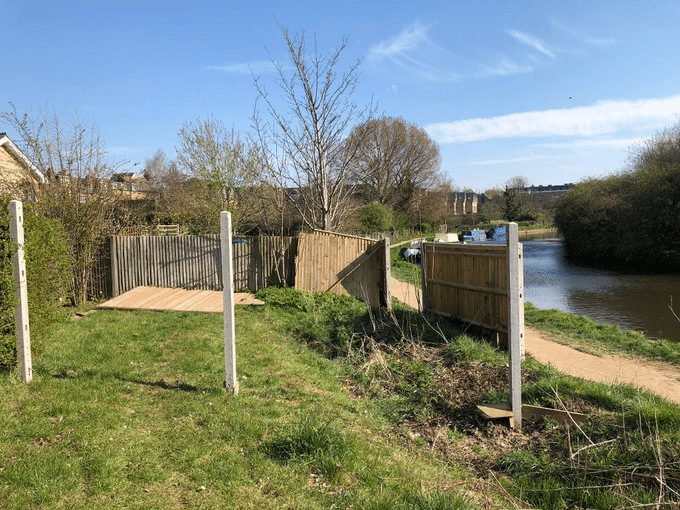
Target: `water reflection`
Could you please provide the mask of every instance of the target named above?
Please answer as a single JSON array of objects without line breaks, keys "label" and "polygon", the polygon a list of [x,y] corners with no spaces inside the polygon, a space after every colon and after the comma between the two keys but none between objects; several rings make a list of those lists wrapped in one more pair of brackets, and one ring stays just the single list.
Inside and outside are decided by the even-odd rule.
[{"label": "water reflection", "polygon": [[594,267],[588,267],[574,264],[565,259],[561,240],[553,238],[524,241],[524,276],[526,300],[543,309],[553,308],[588,316],[597,321],[615,323],[625,327],[645,332],[650,337],[671,339],[680,342],[680,324],[668,307],[675,296],[674,310],[680,315],[680,275],[634,274]]}]

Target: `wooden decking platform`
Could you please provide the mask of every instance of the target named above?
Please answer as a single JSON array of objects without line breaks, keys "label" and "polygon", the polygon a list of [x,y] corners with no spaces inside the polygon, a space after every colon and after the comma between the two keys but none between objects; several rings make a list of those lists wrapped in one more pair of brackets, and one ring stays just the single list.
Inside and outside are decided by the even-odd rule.
[{"label": "wooden decking platform", "polygon": [[[223,313],[223,291],[191,290],[140,286],[100,304],[97,308],[110,309],[140,309],[158,311],[172,310],[177,311],[193,311],[211,313]],[[234,293],[234,305],[263,305],[262,301],[255,299],[252,294],[244,293]]]}]

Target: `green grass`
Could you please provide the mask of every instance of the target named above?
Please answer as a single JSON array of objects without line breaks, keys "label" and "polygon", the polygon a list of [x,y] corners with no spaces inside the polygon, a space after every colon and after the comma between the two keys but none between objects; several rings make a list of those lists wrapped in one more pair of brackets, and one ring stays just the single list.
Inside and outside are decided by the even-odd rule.
[{"label": "green grass", "polygon": [[[617,508],[636,503],[649,504],[660,498],[670,505],[677,504],[680,490],[680,410],[678,406],[652,394],[627,385],[607,385],[564,376],[549,367],[527,360],[522,369],[526,377],[522,395],[523,403],[584,412],[590,416],[580,428],[566,428],[547,418],[536,423],[526,423],[526,443],[519,446],[503,439],[507,433],[475,418],[474,404],[507,400],[507,356],[479,340],[447,328],[444,321],[436,322],[436,332],[424,326],[415,312],[398,309],[391,314],[374,314],[335,325],[322,337],[306,332],[304,324],[294,327],[296,336],[320,352],[329,352],[326,342],[332,343],[333,332],[339,327],[347,341],[342,350],[344,357],[339,359],[353,382],[394,430],[411,438],[414,446],[430,452],[436,441],[448,443],[444,452],[469,449],[493,465],[493,480],[500,482],[520,507],[545,508]],[[505,373],[488,393],[476,395],[471,406],[464,393],[484,384],[485,374],[499,374],[492,367],[499,367]],[[406,494],[373,503],[372,508],[409,508]],[[276,300],[282,308],[299,299],[294,291],[277,291]],[[323,307],[323,298],[316,296],[317,315],[322,322],[335,315]],[[662,464],[665,485],[661,490],[656,480]],[[442,423],[447,423],[448,432],[446,438],[438,434]],[[432,491],[427,508],[438,508]],[[453,386],[446,386],[446,373],[453,376]],[[337,300],[331,308],[341,315]],[[488,476],[485,468],[477,475]]]},{"label": "green grass", "polygon": [[395,278],[399,280],[412,283],[421,286],[422,272],[420,266],[409,262],[402,258],[401,254],[406,247],[407,249],[409,244],[390,248],[391,275]]},{"label": "green grass", "polygon": [[680,344],[667,340],[651,340],[640,333],[632,330],[624,329],[616,325],[596,322],[584,316],[564,312],[557,310],[540,310],[530,303],[525,303],[525,323],[529,325],[551,333],[554,337],[566,343],[609,353],[618,353],[631,355],[668,362],[680,366]]},{"label": "green grass", "polygon": [[[610,508],[657,501],[659,465],[664,467],[666,501],[678,501],[672,491],[680,491],[680,410],[676,405],[630,386],[612,386],[566,377],[529,359],[524,365],[523,402],[585,411],[591,416],[579,429],[563,427],[548,419],[526,426],[523,437],[477,418],[469,403],[455,403],[469,374],[481,373],[480,383],[497,368],[506,371],[507,355],[441,321],[433,331],[415,312],[398,307],[391,313],[368,313],[362,304],[348,297],[303,293],[290,289],[268,289],[258,294],[268,305],[236,309],[238,396],[230,396],[224,389],[222,316],[215,314],[102,311],[55,325],[44,340],[45,350],[34,359],[34,382],[23,385],[14,372],[0,375],[0,508],[281,508],[438,509],[497,508]],[[474,452],[483,463],[481,471],[466,471],[455,464],[457,452]],[[503,381],[479,400],[497,401],[508,397]]]},{"label": "green grass", "polygon": [[[369,405],[351,399],[341,384],[341,367],[287,336],[295,318],[314,316],[314,301],[303,297],[300,310],[271,306],[236,309],[238,396],[229,396],[224,389],[222,315],[174,313],[102,311],[52,327],[43,353],[34,360],[34,381],[23,385],[15,373],[0,374],[0,508],[379,508],[385,501],[402,502],[414,497],[426,501],[456,501],[460,508],[472,508],[455,490],[446,489],[465,475],[461,471],[425,454],[406,450],[388,435]],[[419,508],[455,508],[423,505]]]}]

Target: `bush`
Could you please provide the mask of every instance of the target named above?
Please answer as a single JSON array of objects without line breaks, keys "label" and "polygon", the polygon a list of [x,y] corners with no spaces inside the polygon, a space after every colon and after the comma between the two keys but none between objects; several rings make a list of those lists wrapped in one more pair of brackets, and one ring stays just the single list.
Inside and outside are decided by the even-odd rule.
[{"label": "bush", "polygon": [[591,179],[580,183],[571,189],[564,201],[558,206],[555,217],[555,223],[563,236],[567,253],[571,257],[598,260],[633,266],[643,266],[664,269],[680,269],[680,123],[675,128],[660,134],[648,142],[635,158],[629,170],[603,179]]},{"label": "bush", "polygon": [[[29,317],[32,352],[40,352],[42,348],[42,337],[47,329],[57,318],[63,301],[66,297],[70,280],[70,262],[69,251],[64,230],[60,222],[34,214],[30,203],[24,203],[25,254],[29,308]],[[2,197],[0,203],[0,370],[8,370],[16,365],[15,326],[14,322],[15,306],[13,271],[11,258],[14,249],[10,240],[9,217],[8,208],[10,197]]]},{"label": "bush", "polygon": [[393,219],[393,214],[390,208],[380,203],[374,201],[361,208],[360,213],[360,219],[363,230],[366,233],[371,233],[386,232],[392,227]]}]

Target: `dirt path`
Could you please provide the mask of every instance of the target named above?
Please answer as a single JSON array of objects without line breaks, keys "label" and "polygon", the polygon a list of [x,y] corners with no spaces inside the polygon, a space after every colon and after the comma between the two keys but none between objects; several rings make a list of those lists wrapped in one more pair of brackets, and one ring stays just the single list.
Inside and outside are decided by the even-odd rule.
[{"label": "dirt path", "polygon": [[[566,374],[608,384],[627,383],[653,392],[680,405],[680,369],[665,363],[634,359],[629,357],[610,355],[599,356],[582,352],[551,340],[547,335],[533,328],[525,326],[525,351],[541,363],[549,365]],[[393,278],[391,290],[395,298],[413,308],[420,309],[421,297],[419,288]]]},{"label": "dirt path", "polygon": [[651,391],[676,403],[680,404],[680,370],[668,364],[646,360],[642,361],[628,357],[616,355],[605,355],[599,356],[588,354],[550,340],[545,334],[533,328],[525,326],[525,351],[538,361],[552,366],[561,372],[574,376],[590,380],[609,384],[626,383]]}]

